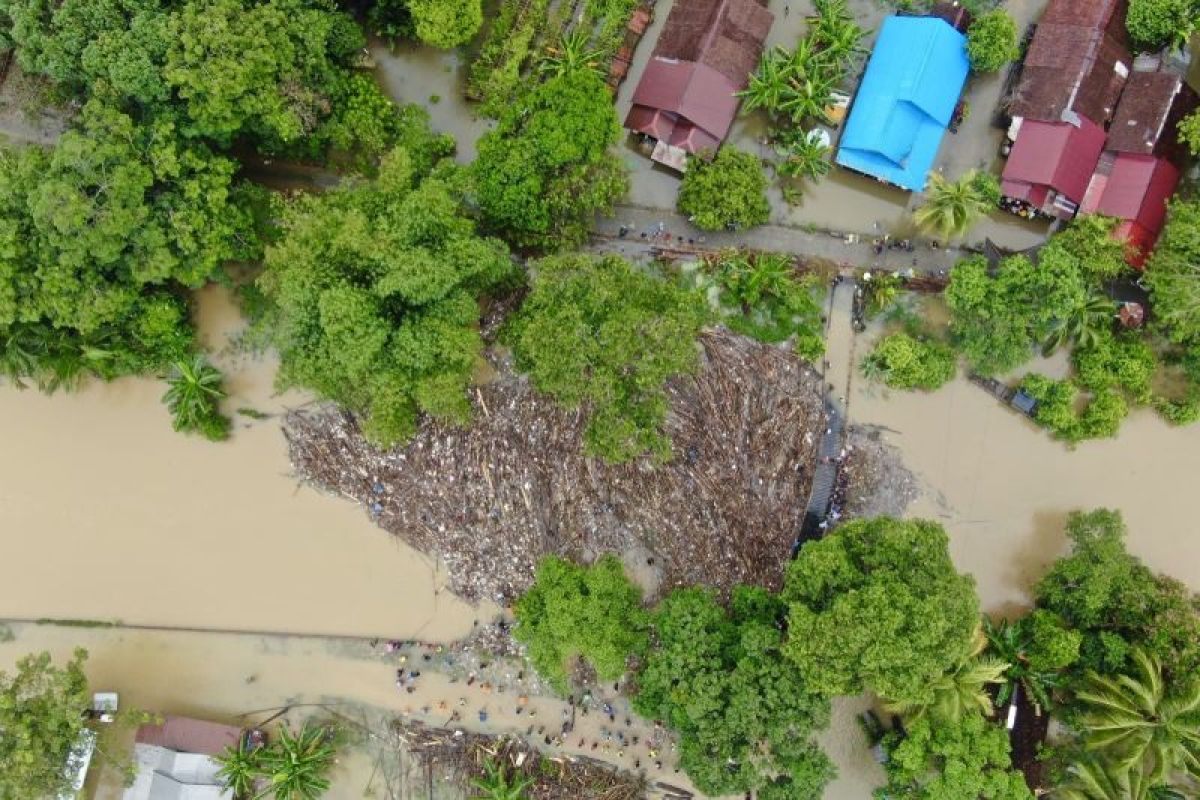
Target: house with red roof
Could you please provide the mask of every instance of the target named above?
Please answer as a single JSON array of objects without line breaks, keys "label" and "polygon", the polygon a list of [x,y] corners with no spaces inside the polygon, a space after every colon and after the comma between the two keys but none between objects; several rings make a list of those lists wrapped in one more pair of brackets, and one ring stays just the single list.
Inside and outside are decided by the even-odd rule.
[{"label": "house with red roof", "polygon": [[1200,100],[1181,76],[1169,71],[1134,71],[1121,98],[1108,134],[1104,151],[1092,176],[1079,213],[1094,213],[1114,217],[1121,220],[1113,234],[1130,243],[1128,258],[1131,265],[1141,268],[1157,240],[1165,221],[1167,204],[1177,188],[1188,152],[1176,133],[1179,121],[1200,105]]},{"label": "house with red roof", "polygon": [[1077,213],[1104,148],[1107,128],[1131,71],[1133,61],[1125,28],[1127,0],[1051,0],[1032,38],[1009,109],[1013,121],[1008,131],[1012,149],[1002,175],[1001,192],[1008,200],[1007,207],[1069,220]]},{"label": "house with red roof", "polygon": [[677,0],[670,12],[649,61],[640,78],[624,127],[654,143],[652,159],[682,171],[687,155],[715,151],[727,136],[741,102],[737,94],[747,86],[750,74],[756,69],[774,17],[758,0]]}]

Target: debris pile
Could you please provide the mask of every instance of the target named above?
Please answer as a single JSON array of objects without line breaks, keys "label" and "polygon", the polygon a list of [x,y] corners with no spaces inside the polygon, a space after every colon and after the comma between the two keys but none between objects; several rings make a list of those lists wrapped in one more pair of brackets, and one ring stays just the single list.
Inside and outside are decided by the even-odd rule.
[{"label": "debris pile", "polygon": [[709,585],[725,595],[739,583],[780,588],[789,552],[799,530],[821,433],[826,427],[819,375],[791,353],[721,331],[701,336],[703,353],[698,374],[676,378],[667,385],[671,410],[666,426],[673,443],[673,458],[663,466],[644,461],[616,467],[582,455],[583,412],[560,410],[551,399],[541,395],[499,355],[491,354],[496,380],[473,391],[474,421],[466,429],[426,422],[405,448],[382,453],[364,442],[353,416],[329,406],[291,412],[284,427],[296,473],[313,484],[364,503],[379,525],[446,564],[452,590],[469,600],[510,601],[530,585],[537,561],[548,553],[586,561],[607,551],[623,555],[635,574],[660,592],[687,585]]},{"label": "debris pile", "polygon": [[509,785],[529,783],[521,795],[532,800],[636,800],[652,796],[662,798],[691,798],[691,793],[662,784],[650,787],[642,776],[620,770],[599,760],[583,756],[546,756],[516,736],[491,736],[397,720],[392,724],[398,747],[415,763],[423,784],[429,787],[429,797],[443,796],[434,792],[435,786],[451,783],[465,790],[488,777],[489,769],[502,771]]},{"label": "debris pile", "polygon": [[848,433],[846,458],[842,462],[838,485],[839,502],[846,517],[867,518],[882,515],[900,517],[920,494],[920,488],[916,477],[905,465],[898,450],[884,441],[879,428],[868,426],[852,426]]}]

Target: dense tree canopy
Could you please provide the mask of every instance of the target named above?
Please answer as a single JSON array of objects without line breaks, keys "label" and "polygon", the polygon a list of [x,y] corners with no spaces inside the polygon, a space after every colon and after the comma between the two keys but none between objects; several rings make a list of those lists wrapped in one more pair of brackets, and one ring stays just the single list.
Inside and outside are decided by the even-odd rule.
[{"label": "dense tree canopy", "polygon": [[757,791],[760,797],[782,800],[818,800],[834,772],[831,762],[811,741],[811,733],[829,722],[829,701],[810,692],[796,666],[783,657],[780,625],[785,609],[781,601],[763,589],[743,587],[734,592],[730,610],[724,609],[707,590],[696,588],[680,589],[667,596],[653,614],[654,644],[638,677],[634,707],[641,715],[663,720],[680,735],[680,764],[699,789],[712,796]]},{"label": "dense tree canopy", "polygon": [[789,605],[789,635],[785,650],[814,690],[828,695],[853,694],[868,689],[896,702],[920,702],[931,695],[930,680],[947,672],[967,648],[978,622],[979,606],[972,579],[956,572],[948,552],[948,536],[938,524],[921,520],[905,521],[883,517],[845,523],[822,540],[806,543],[788,569],[783,597]]},{"label": "dense tree canopy", "polygon": [[192,343],[185,305],[176,289],[202,285],[227,260],[255,256],[258,246],[251,219],[233,183],[235,164],[203,146],[178,139],[168,119],[138,127],[129,117],[95,100],[83,107],[78,129],[67,131],[53,151],[29,148],[6,151],[0,158],[0,310],[0,336],[6,373],[43,379],[52,386],[85,372],[105,377],[159,370],[187,356]]},{"label": "dense tree canopy", "polygon": [[548,257],[534,264],[531,291],[505,330],[505,339],[513,348],[518,368],[529,373],[534,385],[568,408],[586,407],[591,418],[584,438],[588,452],[614,462],[629,461],[648,451],[665,460],[671,447],[662,429],[668,407],[663,384],[669,377],[695,369],[699,357],[696,337],[706,314],[699,299],[675,284],[651,277],[617,256],[594,258],[580,254]]},{"label": "dense tree canopy", "polygon": [[1126,528],[1118,511],[1098,510],[1088,513],[1073,513],[1068,520],[1067,534],[1072,546],[1071,553],[1058,560],[1038,585],[1036,592],[1039,605],[1059,615],[1073,628],[1082,633],[1081,664],[1104,674],[1122,669],[1132,646],[1141,645],[1161,660],[1169,671],[1187,672],[1200,668],[1200,602],[1179,582],[1153,573],[1124,547]]},{"label": "dense tree canopy", "polygon": [[514,637],[527,645],[530,660],[538,671],[561,688],[566,688],[570,664],[577,656],[587,661],[602,680],[612,680],[624,674],[628,659],[643,652],[647,644],[647,616],[641,605],[641,589],[626,576],[622,563],[616,556],[606,555],[589,566],[581,566],[555,556],[546,557],[539,563],[534,584],[516,603]]},{"label": "dense tree canopy", "polygon": [[267,320],[281,355],[280,383],[306,387],[363,415],[365,434],[375,443],[388,447],[412,435],[421,411],[444,420],[466,422],[471,411],[464,393],[483,346],[478,332],[479,296],[514,276],[514,267],[502,242],[477,236],[472,222],[464,216],[449,173],[422,178],[407,150],[398,148],[384,159],[378,179],[353,183],[322,195],[299,197],[284,213],[280,240],[268,249],[260,285],[275,308]]},{"label": "dense tree canopy", "polygon": [[971,714],[956,723],[940,723],[923,718],[908,725],[905,734],[893,733],[884,738],[889,757],[886,764],[887,786],[877,791],[876,797],[892,800],[983,800],[1032,800],[1033,795],[1026,785],[1022,773],[1012,769],[1008,733],[1001,727],[992,724],[978,714]]},{"label": "dense tree canopy", "polygon": [[725,228],[748,228],[763,224],[769,219],[770,207],[766,196],[767,180],[758,156],[727,146],[721,149],[710,162],[696,157],[690,160],[679,189],[678,207],[697,227],[708,230],[719,230]]},{"label": "dense tree canopy", "polygon": [[72,659],[61,667],[52,664],[49,652],[26,656],[18,661],[15,674],[0,672],[0,798],[34,798],[59,796],[60,792],[70,792],[69,780],[64,768],[68,756],[84,728],[84,711],[90,707],[90,697],[82,666],[86,658],[86,651],[77,648]]},{"label": "dense tree canopy", "polygon": [[567,71],[535,87],[502,114],[496,127],[480,139],[474,169],[478,203],[486,224],[516,245],[550,251],[583,242],[597,212],[608,213],[629,188],[623,165],[610,150],[621,133],[608,89],[592,70]]},{"label": "dense tree canopy", "polygon": [[408,0],[408,9],[412,17],[415,33],[425,43],[442,48],[450,48],[469,42],[482,25],[482,0]]},{"label": "dense tree canopy", "polygon": [[978,72],[995,72],[1019,56],[1016,25],[1011,16],[1002,9],[997,8],[979,16],[971,24],[968,30],[967,50],[972,68]]}]

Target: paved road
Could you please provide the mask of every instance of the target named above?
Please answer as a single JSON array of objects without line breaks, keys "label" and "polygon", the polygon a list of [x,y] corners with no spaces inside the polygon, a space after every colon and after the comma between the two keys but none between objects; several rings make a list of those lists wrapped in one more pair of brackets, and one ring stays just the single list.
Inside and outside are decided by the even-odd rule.
[{"label": "paved road", "polygon": [[[934,248],[927,242],[918,242],[913,252],[897,249],[884,249],[880,255],[874,252],[873,235],[811,230],[796,226],[771,224],[734,232],[703,232],[691,225],[686,218],[676,212],[631,205],[618,206],[612,217],[598,219],[593,229],[601,249],[637,254],[652,247],[668,247],[714,249],[733,247],[794,254],[802,257],[827,260],[843,267],[883,268],[898,271],[911,268],[919,272],[935,274],[949,269],[965,252],[958,248]],[[619,235],[622,225],[630,230],[622,240]]]}]

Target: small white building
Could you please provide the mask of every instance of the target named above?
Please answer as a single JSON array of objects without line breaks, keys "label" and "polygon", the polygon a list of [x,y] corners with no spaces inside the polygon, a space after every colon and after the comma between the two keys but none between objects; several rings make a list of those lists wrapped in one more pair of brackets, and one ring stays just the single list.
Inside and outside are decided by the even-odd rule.
[{"label": "small white building", "polygon": [[215,757],[228,746],[237,744],[242,731],[234,726],[181,717],[167,716],[161,725],[145,725],[138,729],[134,747],[135,781],[123,794],[123,800],[233,800],[232,792],[224,788],[217,776],[220,766]]}]

